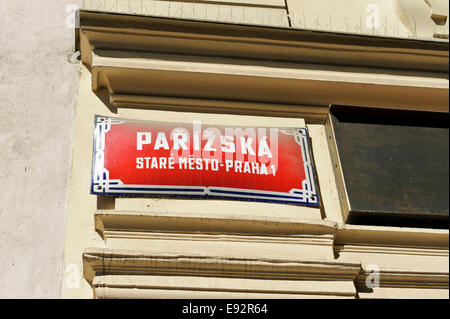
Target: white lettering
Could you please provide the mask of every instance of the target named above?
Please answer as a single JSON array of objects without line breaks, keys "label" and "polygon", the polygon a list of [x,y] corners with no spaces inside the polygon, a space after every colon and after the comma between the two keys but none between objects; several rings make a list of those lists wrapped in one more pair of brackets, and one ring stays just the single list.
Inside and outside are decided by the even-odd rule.
[{"label": "white lettering", "polygon": [[208,140],[204,148],[204,151],[214,152],[217,150],[211,146],[213,145],[215,139],[215,135],[214,134],[210,134],[208,135],[204,135],[208,137]]},{"label": "white lettering", "polygon": [[156,150],[160,150],[158,149],[162,148],[166,150],[169,150],[169,147],[168,142],[166,136],[164,132],[158,132],[157,138],[156,139],[154,149]]},{"label": "white lettering", "polygon": [[212,159],[211,162],[211,169],[214,171],[218,171],[219,167],[219,163],[217,159]]},{"label": "white lettering", "polygon": [[137,132],[137,150],[141,150],[143,149],[143,145],[147,145],[151,143],[151,133],[149,132]]},{"label": "white lettering", "polygon": [[158,169],[158,159],[155,157],[153,157],[152,160],[151,169]]},{"label": "white lettering", "polygon": [[259,174],[259,166],[257,162],[253,162],[251,163],[252,165],[252,174]]},{"label": "white lettering", "polygon": [[249,162],[244,162],[244,171],[242,172],[247,173],[251,173],[250,166]]},{"label": "white lettering", "polygon": [[235,151],[234,137],[232,136],[221,136],[222,150],[223,152],[230,153],[234,153]]},{"label": "white lettering", "polygon": [[197,158],[196,161],[196,169],[198,170],[202,170],[203,168],[203,163],[201,158]]},{"label": "white lettering", "polygon": [[242,162],[238,161],[235,161],[235,172],[242,172]]},{"label": "white lettering", "polygon": [[273,157],[270,149],[267,143],[267,138],[268,137],[264,136],[260,139],[258,150],[258,156],[262,157],[263,156],[267,156],[270,158],[272,158]]},{"label": "white lettering", "polygon": [[159,163],[160,169],[166,169],[167,159],[166,157],[162,157],[160,158],[159,159]]},{"label": "white lettering", "polygon": [[[186,169],[187,167],[187,159],[185,158],[179,158],[179,169],[184,169],[182,168]],[[181,166],[184,165],[184,167]]]},{"label": "white lettering", "polygon": [[226,171],[228,172],[233,165],[233,161],[229,160],[226,160],[225,163]]},{"label": "white lettering", "polygon": [[253,140],[253,138],[249,137],[248,138],[246,141],[244,136],[240,138],[241,144],[241,150],[242,154],[244,154],[255,155],[255,151],[253,149],[251,145]]},{"label": "white lettering", "polygon": [[181,132],[175,129],[173,132],[172,137],[172,138],[174,142],[173,146],[174,150],[179,150],[180,148],[184,150],[188,150],[188,148],[185,143],[188,141],[188,137],[186,133],[185,132]]},{"label": "white lettering", "polygon": [[268,173],[267,168],[265,164],[261,164],[260,170],[260,174],[262,175],[265,174],[263,175],[268,175]]},{"label": "white lettering", "polygon": [[136,168],[138,169],[142,169],[143,167],[143,160],[145,160],[141,157],[142,158],[136,158]]}]

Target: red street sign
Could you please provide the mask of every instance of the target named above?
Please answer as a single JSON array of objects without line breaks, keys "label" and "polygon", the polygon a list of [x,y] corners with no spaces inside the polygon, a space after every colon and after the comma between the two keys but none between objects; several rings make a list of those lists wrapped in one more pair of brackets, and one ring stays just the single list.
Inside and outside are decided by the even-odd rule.
[{"label": "red street sign", "polygon": [[319,200],[310,153],[308,132],[306,128],[275,128],[204,126],[197,120],[190,124],[140,121],[100,116],[95,116],[93,167],[91,193],[118,196],[181,196],[277,202],[313,206],[319,206]]}]

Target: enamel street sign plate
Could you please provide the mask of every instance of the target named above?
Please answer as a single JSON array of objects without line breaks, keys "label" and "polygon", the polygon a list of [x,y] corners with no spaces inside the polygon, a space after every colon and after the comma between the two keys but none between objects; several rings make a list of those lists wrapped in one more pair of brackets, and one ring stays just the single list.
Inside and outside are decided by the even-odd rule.
[{"label": "enamel street sign plate", "polygon": [[247,127],[203,126],[198,120],[190,124],[140,121],[100,116],[95,116],[93,161],[91,193],[101,195],[126,196],[178,196],[198,198],[221,198],[225,199],[263,201],[313,206],[319,206],[319,199],[309,145],[309,136],[306,128],[290,128],[286,129]]}]

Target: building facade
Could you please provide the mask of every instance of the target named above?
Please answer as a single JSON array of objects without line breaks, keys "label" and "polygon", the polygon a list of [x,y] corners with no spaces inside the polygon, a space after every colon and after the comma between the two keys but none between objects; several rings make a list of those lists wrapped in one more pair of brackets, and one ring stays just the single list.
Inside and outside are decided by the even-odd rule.
[{"label": "building facade", "polygon": [[[68,119],[72,145],[57,152],[72,160],[55,159],[55,163],[66,163],[67,180],[58,187],[64,205],[55,235],[64,247],[43,245],[61,259],[52,265],[61,271],[51,282],[59,284],[60,290],[49,290],[49,297],[76,298],[386,298],[448,298],[448,124],[443,124],[448,118],[448,3],[444,1],[402,1],[398,0],[340,1],[267,0],[263,1],[215,1],[85,0],[74,20],[74,47],[69,59],[79,68],[73,117]],[[320,205],[315,207],[289,204],[217,199],[96,195],[91,192],[95,116],[134,120],[192,124],[195,120],[209,126],[284,128],[307,127]],[[405,181],[396,166],[377,161],[377,156],[361,157],[376,149],[369,139],[355,129],[362,124],[367,132],[370,125],[382,125],[375,154],[387,144],[402,152],[398,159],[411,159],[411,178]],[[430,161],[414,161],[415,157],[399,146],[417,143],[419,149],[430,146]],[[434,137],[424,140],[416,138],[411,141],[405,127],[418,128],[422,137],[423,128]],[[354,135],[347,139],[340,138],[347,127]],[[431,167],[434,176],[421,169],[426,163]],[[419,190],[416,202],[409,197],[418,186]],[[347,153],[349,143],[358,149],[355,153]],[[382,186],[371,181],[389,178]],[[5,205],[1,210],[7,212],[16,209]],[[8,278],[21,271],[10,269]],[[398,196],[389,197],[399,190],[406,190]],[[5,262],[0,271],[0,278],[4,277]],[[391,167],[393,174],[382,174]],[[359,187],[361,180],[370,181]]]}]

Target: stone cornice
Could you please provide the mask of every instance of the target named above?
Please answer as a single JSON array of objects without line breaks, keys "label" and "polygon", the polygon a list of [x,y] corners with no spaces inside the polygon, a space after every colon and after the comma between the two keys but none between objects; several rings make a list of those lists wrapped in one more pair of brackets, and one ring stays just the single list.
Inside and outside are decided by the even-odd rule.
[{"label": "stone cornice", "polygon": [[[223,214],[218,211],[199,212],[195,213],[175,212],[127,211],[105,209],[107,210],[97,210],[94,214],[96,229],[105,240],[109,235],[117,237],[121,234],[126,237],[137,237],[141,238],[151,236],[156,233],[189,234],[205,235],[212,234],[246,236],[255,236],[301,240],[312,243],[317,240],[323,245],[328,245],[324,241],[331,241],[337,253],[341,251],[384,253],[420,255],[448,256],[449,230],[404,228],[398,227],[347,225],[339,225],[333,221],[298,217],[270,217],[251,214]],[[303,207],[305,213],[313,208]]]},{"label": "stone cornice", "polygon": [[289,259],[253,258],[231,258],[198,255],[191,253],[185,255],[169,254],[159,254],[146,251],[116,250],[96,248],[87,248],[83,255],[84,267],[84,276],[90,283],[95,276],[104,275],[172,275],[240,278],[284,280],[353,280],[359,274],[361,269],[360,264],[317,260],[306,261],[293,256]]},{"label": "stone cornice", "polygon": [[[310,235],[319,237],[325,235],[330,235],[332,239],[338,225],[334,222],[311,219],[299,218],[293,218],[267,217],[241,214],[231,215],[213,211],[206,213],[187,214],[171,212],[163,213],[124,211],[98,210],[95,214],[95,222],[97,231],[104,236],[106,231],[118,230],[128,232],[156,232],[160,231],[176,233],[219,234],[275,236],[280,237],[298,235]],[[306,210],[311,209],[305,207]]]},{"label": "stone cornice", "polygon": [[[201,297],[245,296],[252,297],[297,298],[303,296],[338,296],[355,297],[357,292],[370,293],[365,281],[373,274],[366,263],[361,263],[358,256],[394,256],[393,263],[387,263],[385,258],[379,269],[380,288],[448,289],[448,270],[442,263],[448,256],[448,231],[442,230],[371,226],[339,225],[330,221],[312,218],[286,217],[273,218],[256,214],[233,214],[217,211],[199,212],[129,211],[106,209],[94,212],[96,229],[104,239],[108,248],[86,248],[83,255],[84,275],[99,298],[132,297],[153,298],[161,296],[183,297],[200,290],[205,291],[195,295]],[[440,263],[429,272],[417,270],[413,265],[398,262],[398,258],[416,261],[422,258],[435,258]],[[226,284],[229,279],[245,281],[248,285],[245,289],[237,287],[232,289]],[[242,251],[252,246],[249,256],[228,249],[237,243]],[[269,289],[268,280],[279,288]],[[181,244],[187,251],[176,249]],[[278,251],[279,257],[274,256],[274,249]],[[179,281],[174,280],[175,276],[181,276]],[[308,254],[315,251],[313,259]],[[207,247],[217,247],[218,251]]]},{"label": "stone cornice", "polygon": [[[198,255],[190,253],[185,255],[177,254],[163,254],[146,251],[119,250],[95,248],[87,248],[83,254],[84,268],[84,276],[93,286],[98,286],[103,277],[138,276],[143,279],[136,282],[141,285],[146,276],[187,276],[198,278],[212,277],[217,278],[233,278],[273,280],[286,280],[302,282],[309,281],[328,282],[332,283],[342,281],[353,283],[359,291],[367,291],[366,281],[371,272],[363,269],[359,263],[355,263],[335,261],[307,260],[293,256],[288,259],[258,258],[238,258],[215,256]],[[397,269],[381,269],[379,275],[379,287],[448,289],[448,272],[422,272]]]},{"label": "stone cornice", "polygon": [[440,229],[423,229],[400,227],[372,226],[351,225],[340,225],[335,234],[335,245],[342,246],[363,247],[368,246],[389,247],[401,249],[408,249],[412,248],[436,250],[436,252],[445,252],[448,256],[449,240],[449,231]]},{"label": "stone cornice", "polygon": [[[448,73],[448,53],[449,43],[439,42],[379,37],[306,30],[301,30],[200,21],[109,13],[105,13],[82,10],[80,14],[80,30],[85,36],[81,44],[89,44],[92,49],[122,50],[125,46],[129,51],[164,53],[237,58],[272,61],[372,67]],[[83,52],[83,61],[89,66],[89,48]]]},{"label": "stone cornice", "polygon": [[404,40],[287,29],[250,26],[80,11],[80,44],[82,60],[92,71],[92,89],[97,92],[105,90],[110,107],[152,108],[212,113],[224,113],[300,117],[305,118],[310,122],[323,122],[330,104],[362,105],[378,107],[442,111],[448,112],[448,43]]},{"label": "stone cornice", "polygon": [[[379,276],[380,287],[422,288],[441,289],[449,289],[449,272],[420,272],[416,271],[388,270],[381,270]],[[362,271],[358,276],[355,282],[356,287],[360,290],[367,290],[366,284],[366,280],[371,273],[372,272]]]},{"label": "stone cornice", "polygon": [[171,111],[190,112],[226,113],[246,115],[253,114],[264,114],[264,116],[285,117],[288,113],[291,117],[300,118],[306,118],[311,122],[322,122],[324,117],[328,112],[329,106],[312,106],[302,105],[300,108],[294,105],[270,103],[249,102],[226,100],[170,97],[143,95],[115,94],[113,93],[109,95],[111,104],[116,108],[150,109]]}]

